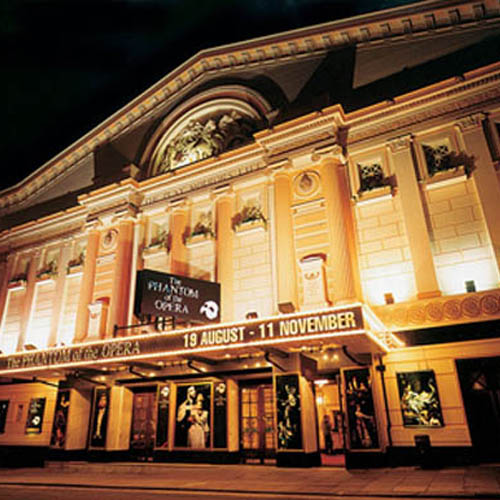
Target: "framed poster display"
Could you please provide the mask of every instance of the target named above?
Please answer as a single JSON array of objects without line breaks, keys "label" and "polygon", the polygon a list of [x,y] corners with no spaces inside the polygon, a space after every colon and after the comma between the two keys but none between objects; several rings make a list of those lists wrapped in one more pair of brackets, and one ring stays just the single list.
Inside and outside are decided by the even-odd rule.
[{"label": "framed poster display", "polygon": [[157,402],[157,422],[155,442],[155,448],[167,448],[169,443],[168,437],[170,398],[171,390],[170,385],[158,385]]},{"label": "framed poster display", "polygon": [[212,416],[211,412],[212,406],[212,382],[204,383],[182,384],[177,385],[177,393],[175,417],[175,431],[174,446],[178,448],[203,449],[210,448],[211,444],[211,438]]},{"label": "framed poster display", "polygon": [[344,383],[348,432],[348,441],[350,450],[374,450],[380,448],[372,389],[370,373],[369,368],[364,368],[346,369],[342,371]]},{"label": "framed poster display", "polygon": [[92,416],[90,440],[90,447],[95,448],[104,448],[106,443],[107,429],[107,425],[109,416],[110,396],[110,388],[99,387],[94,390],[94,400]]},{"label": "framed poster display", "polygon": [[51,447],[60,448],[64,448],[66,437],[70,399],[70,390],[59,390],[57,397],[52,429],[50,445]]},{"label": "framed poster display", "polygon": [[41,433],[42,431],[43,418],[46,400],[46,398],[32,398],[29,405],[28,409],[28,413],[25,432],[28,434],[35,433]]},{"label": "framed poster display", "polygon": [[429,370],[425,371],[420,371],[400,373],[396,373],[398,386],[403,422],[404,427],[442,427],[444,424],[434,371]]},{"label": "framed poster display", "polygon": [[275,392],[277,423],[277,444],[278,450],[303,450],[302,440],[301,411],[301,404],[299,382],[299,374],[284,374],[275,376]]},{"label": "framed poster display", "polygon": [[227,385],[225,381],[215,382],[214,391],[214,414],[213,437],[213,448],[227,448]]},{"label": "framed poster display", "polygon": [[5,431],[5,427],[6,421],[9,405],[9,400],[1,400],[0,403],[0,433],[4,433]]}]

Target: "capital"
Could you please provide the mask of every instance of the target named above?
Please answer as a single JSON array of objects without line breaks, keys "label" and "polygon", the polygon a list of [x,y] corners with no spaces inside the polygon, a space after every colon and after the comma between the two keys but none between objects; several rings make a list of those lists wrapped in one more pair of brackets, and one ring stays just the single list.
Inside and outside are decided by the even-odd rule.
[{"label": "capital", "polygon": [[391,139],[387,140],[387,146],[392,153],[396,153],[404,151],[410,149],[411,145],[413,141],[413,137],[411,134],[407,134]]},{"label": "capital", "polygon": [[311,155],[311,160],[314,162],[325,160],[334,160],[340,164],[344,164],[348,161],[344,153],[344,149],[342,145],[335,143],[336,144],[326,146],[324,147],[316,148]]},{"label": "capital", "polygon": [[478,113],[472,114],[457,120],[455,124],[459,129],[459,130],[463,132],[482,127],[482,123],[486,118],[486,114],[480,112]]}]

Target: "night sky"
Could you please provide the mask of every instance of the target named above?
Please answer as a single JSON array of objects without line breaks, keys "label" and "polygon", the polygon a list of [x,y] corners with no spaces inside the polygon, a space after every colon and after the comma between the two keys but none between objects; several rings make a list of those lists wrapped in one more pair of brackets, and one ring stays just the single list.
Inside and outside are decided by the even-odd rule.
[{"label": "night sky", "polygon": [[2,93],[7,102],[1,137],[2,175],[0,179],[0,190],[13,185],[67,147],[198,51],[215,46],[352,16],[367,12],[412,3],[413,0],[1,0],[1,42],[3,50]]}]

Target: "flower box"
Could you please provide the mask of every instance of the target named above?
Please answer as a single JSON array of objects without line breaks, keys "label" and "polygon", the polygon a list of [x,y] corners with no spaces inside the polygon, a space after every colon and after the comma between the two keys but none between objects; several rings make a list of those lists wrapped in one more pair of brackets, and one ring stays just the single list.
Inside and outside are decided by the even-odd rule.
[{"label": "flower box", "polygon": [[247,234],[255,232],[260,232],[266,230],[266,223],[262,220],[259,219],[255,220],[251,220],[243,222],[239,224],[234,227],[234,231],[238,234],[244,233]]}]

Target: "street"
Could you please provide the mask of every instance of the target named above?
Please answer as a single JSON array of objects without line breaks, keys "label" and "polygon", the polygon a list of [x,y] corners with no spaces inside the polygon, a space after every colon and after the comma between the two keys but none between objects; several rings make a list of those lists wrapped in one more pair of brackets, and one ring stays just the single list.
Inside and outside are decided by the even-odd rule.
[{"label": "street", "polygon": [[[178,500],[199,500],[203,499],[212,500],[218,499],[273,500],[295,499],[300,500],[337,500],[343,496],[325,495],[282,494],[253,494],[245,492],[239,493],[217,492],[195,492],[154,490],[111,488],[76,487],[47,486],[3,485],[1,489],[0,500],[48,500],[96,500],[123,500],[139,498],[143,500],[173,499]],[[412,497],[378,497],[377,500],[407,500]],[[366,500],[367,496],[349,496],[349,500]],[[426,500],[426,497],[418,496],[418,500]],[[468,499],[460,496],[460,500],[468,500]],[[439,497],[431,497],[435,500],[439,500]]]}]

